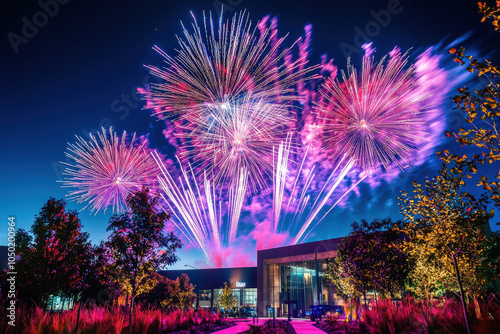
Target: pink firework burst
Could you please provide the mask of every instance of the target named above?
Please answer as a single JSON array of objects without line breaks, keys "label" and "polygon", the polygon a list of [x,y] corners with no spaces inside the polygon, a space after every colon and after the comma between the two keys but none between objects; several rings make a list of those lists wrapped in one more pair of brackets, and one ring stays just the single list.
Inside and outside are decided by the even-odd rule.
[{"label": "pink firework burst", "polygon": [[282,103],[298,99],[293,86],[303,79],[304,75],[315,68],[305,68],[305,58],[301,58],[294,62],[287,61],[291,47],[281,50],[285,37],[278,38],[276,29],[265,28],[263,22],[253,26],[248,14],[242,12],[233,16],[231,20],[224,21],[221,16],[217,22],[213,21],[212,16],[204,17],[201,28],[193,15],[192,33],[183,26],[184,39],[178,38],[180,48],[173,58],[156,46],[153,48],[164,57],[167,66],[163,68],[146,66],[153,75],[161,79],[161,83],[151,85],[148,107],[154,110],[154,114],[162,118],[170,117],[174,115],[179,116],[195,125],[205,116],[205,112],[216,107],[236,103],[240,99],[250,94],[257,99],[265,99],[270,103],[276,103],[280,108]]},{"label": "pink firework burst", "polygon": [[76,188],[68,194],[69,200],[75,200],[80,203],[88,203],[84,208],[90,207],[91,212],[98,212],[112,206],[113,212],[122,212],[125,208],[125,200],[128,194],[145,186],[155,186],[158,173],[158,168],[155,162],[147,151],[146,147],[147,141],[135,144],[135,132],[128,144],[125,130],[120,139],[111,127],[108,131],[103,128],[102,133],[98,133],[98,138],[90,134],[91,140],[87,141],[77,135],[77,142],[69,145],[66,156],[73,160],[74,164],[64,163],[68,166],[64,172],[63,187]]},{"label": "pink firework burst", "polygon": [[315,105],[326,122],[323,131],[323,143],[336,155],[346,153],[349,157],[356,158],[358,166],[365,170],[378,170],[382,165],[387,171],[395,165],[402,168],[411,164],[412,158],[417,151],[419,143],[424,141],[428,129],[428,117],[425,111],[430,107],[428,104],[429,94],[418,85],[418,78],[412,65],[406,70],[407,58],[397,47],[389,54],[387,62],[385,56],[376,66],[372,56],[373,50],[369,45],[365,45],[366,54],[363,58],[361,77],[353,66],[348,63],[348,74],[342,72],[343,83],[331,79],[327,80],[320,91],[324,99]]},{"label": "pink firework burst", "polygon": [[198,169],[207,171],[214,176],[214,183],[223,184],[228,180],[232,181],[239,178],[242,169],[248,171],[249,182],[254,190],[266,188],[266,176],[271,177],[273,166],[273,151],[287,135],[294,120],[287,108],[269,104],[262,100],[255,100],[246,98],[238,103],[229,103],[210,110],[203,123],[178,135],[190,140],[192,147],[185,151],[185,155],[191,156],[193,160],[197,165]]}]

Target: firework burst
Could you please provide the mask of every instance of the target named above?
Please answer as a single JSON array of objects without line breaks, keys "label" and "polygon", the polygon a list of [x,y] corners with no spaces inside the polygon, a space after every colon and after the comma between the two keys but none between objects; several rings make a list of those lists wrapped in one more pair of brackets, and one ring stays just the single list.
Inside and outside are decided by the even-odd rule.
[{"label": "firework burst", "polygon": [[273,168],[273,148],[279,145],[289,132],[293,119],[286,107],[278,107],[262,101],[245,98],[244,100],[234,104],[228,104],[211,110],[203,124],[178,135],[186,138],[191,144],[190,149],[186,150],[183,155],[192,158],[198,170],[207,171],[214,176],[214,184],[220,184],[240,182],[242,170],[248,171],[249,184],[254,191],[267,187],[266,179],[270,180]]},{"label": "firework burst", "polygon": [[214,23],[211,14],[207,17],[203,15],[203,30],[193,16],[192,33],[183,26],[184,39],[178,37],[180,48],[174,58],[170,56],[155,45],[154,49],[164,57],[167,66],[161,69],[153,66],[146,66],[154,76],[159,78],[164,82],[151,85],[150,107],[154,110],[154,114],[162,118],[173,116],[180,116],[192,124],[197,124],[207,111],[219,106],[238,103],[241,98],[251,95],[256,99],[264,99],[280,108],[282,103],[296,100],[296,93],[293,87],[298,81],[303,80],[304,75],[313,69],[304,67],[305,58],[301,58],[294,62],[287,61],[291,47],[280,50],[286,37],[278,38],[276,29],[264,28],[259,24],[253,26],[248,14],[242,12],[225,21],[220,17],[218,23]]},{"label": "firework burst", "polygon": [[408,58],[396,48],[389,54],[388,62],[383,59],[375,66],[371,46],[365,46],[366,54],[363,58],[361,79],[353,65],[348,64],[348,73],[342,72],[343,83],[329,78],[320,91],[324,99],[317,104],[317,108],[326,122],[323,139],[325,146],[337,155],[344,153],[357,160],[357,165],[363,170],[376,170],[382,166],[387,170],[396,165],[403,168],[411,164],[412,156],[418,149],[417,144],[421,142],[426,135],[427,123],[426,111],[429,94],[418,87],[418,79],[412,66],[405,70]]},{"label": "firework burst", "polygon": [[139,190],[144,186],[153,186],[156,182],[158,167],[146,150],[146,140],[139,144],[135,144],[135,132],[128,144],[125,130],[120,139],[111,127],[108,132],[103,128],[97,138],[91,134],[89,142],[77,135],[77,143],[69,144],[68,152],[64,153],[75,163],[63,163],[68,166],[64,172],[63,187],[69,187],[77,189],[69,192],[68,196],[70,200],[75,200],[80,203],[88,203],[84,208],[90,207],[91,212],[98,212],[112,206],[113,212],[122,212],[125,208],[125,199],[131,192]]}]

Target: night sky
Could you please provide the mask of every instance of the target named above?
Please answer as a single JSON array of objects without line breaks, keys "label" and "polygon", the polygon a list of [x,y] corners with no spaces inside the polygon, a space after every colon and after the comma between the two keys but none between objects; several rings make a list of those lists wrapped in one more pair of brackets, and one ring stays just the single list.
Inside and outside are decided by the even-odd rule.
[{"label": "night sky", "polygon": [[[29,230],[35,216],[49,197],[63,198],[68,190],[60,188],[62,166],[58,161],[64,161],[67,142],[74,142],[76,135],[87,137],[89,132],[112,125],[119,134],[123,131],[145,135],[157,126],[150,112],[142,109],[144,103],[135,92],[137,88],[152,80],[143,64],[158,65],[163,59],[150,48],[156,44],[171,55],[177,46],[175,34],[182,34],[180,21],[191,24],[190,10],[199,18],[204,10],[217,13],[222,3],[228,13],[246,9],[255,23],[265,15],[277,16],[280,35],[289,32],[288,43],[302,35],[304,25],[311,23],[313,27],[311,62],[318,63],[321,55],[326,53],[340,69],[345,69],[346,53],[341,49],[348,44],[356,50],[351,56],[360,58],[362,54],[356,46],[355,38],[358,31],[363,31],[381,10],[392,8],[395,12],[371,38],[379,58],[397,45],[404,50],[411,48],[422,51],[433,45],[444,47],[456,39],[468,35],[461,44],[481,55],[493,55],[495,39],[489,24],[481,24],[476,1],[334,1],[256,1],[252,0],[192,1],[99,1],[61,0],[54,6],[55,0],[29,1],[3,1],[0,6],[1,46],[1,131],[0,214],[5,223],[10,215],[16,217],[17,227]],[[336,210],[319,226],[309,241],[346,235],[352,220],[388,217],[400,219],[397,197],[401,189],[411,190],[411,182],[433,175],[439,163],[432,155],[426,164],[406,172],[393,182],[373,188],[365,184],[359,187],[359,196],[350,197],[353,204],[347,208]],[[84,210],[79,215],[94,244],[106,238],[106,227],[110,213],[94,215]],[[181,261],[174,266],[182,269],[184,264],[199,265],[200,253],[188,247],[179,253]],[[450,101],[445,101],[449,130],[456,130],[462,125],[462,118],[452,111]],[[6,244],[6,224],[0,224],[0,244]],[[443,67],[457,67],[443,51]],[[446,142],[444,135],[442,144],[459,152],[461,148],[452,142]],[[22,26],[35,20],[40,26],[34,31]],[[45,3],[50,3],[51,16],[41,14]],[[79,210],[84,206],[70,201],[67,208]],[[491,228],[496,229],[494,217]],[[244,265],[256,260],[250,258]]]}]

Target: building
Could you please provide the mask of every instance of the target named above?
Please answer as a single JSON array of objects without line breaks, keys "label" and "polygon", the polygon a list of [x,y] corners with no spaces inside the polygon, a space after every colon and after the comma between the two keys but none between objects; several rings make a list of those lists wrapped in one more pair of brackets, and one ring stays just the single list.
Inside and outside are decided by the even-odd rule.
[{"label": "building", "polygon": [[[216,308],[216,301],[225,282],[232,284],[234,288],[233,293],[238,300],[239,312],[250,316],[256,314],[267,317],[286,317],[289,312],[291,317],[301,317],[310,314],[313,310],[326,313],[330,311],[341,311],[342,302],[333,293],[326,275],[328,260],[336,256],[340,238],[257,251],[257,267],[172,270],[161,270],[160,274],[170,279],[175,279],[185,273],[189,276],[190,282],[194,285],[197,298],[193,306],[197,308]],[[0,246],[0,265],[6,265],[7,246]]]},{"label": "building", "polygon": [[162,275],[173,280],[185,273],[190,277],[190,283],[196,286],[194,291],[197,295],[197,300],[193,306],[197,308],[217,308],[216,302],[218,297],[222,290],[225,282],[232,284],[233,288],[233,295],[237,298],[240,312],[251,316],[256,313],[257,303],[257,267],[243,267],[241,268],[219,268],[184,270],[166,270],[158,272]]},{"label": "building", "polygon": [[302,317],[311,313],[314,309],[321,312],[338,311],[340,303],[331,289],[329,281],[326,276],[326,271],[328,267],[328,260],[336,256],[338,246],[342,238],[325,240],[258,251],[257,256],[258,315],[269,317],[276,315],[277,317],[290,315],[292,317]]},{"label": "building", "polygon": [[225,282],[231,283],[234,287],[233,294],[237,297],[240,312],[252,315],[256,313],[260,316],[270,317],[274,315],[278,317],[287,316],[289,311],[291,317],[302,317],[310,314],[313,310],[325,313],[332,311],[339,311],[341,303],[333,293],[326,275],[328,259],[335,257],[341,238],[333,239],[257,251],[257,267],[200,269],[190,270],[171,270],[159,271],[162,275],[170,279],[174,279],[185,273],[190,277],[190,281],[195,285],[195,292],[198,296],[194,306],[199,307],[215,308],[217,298]]}]

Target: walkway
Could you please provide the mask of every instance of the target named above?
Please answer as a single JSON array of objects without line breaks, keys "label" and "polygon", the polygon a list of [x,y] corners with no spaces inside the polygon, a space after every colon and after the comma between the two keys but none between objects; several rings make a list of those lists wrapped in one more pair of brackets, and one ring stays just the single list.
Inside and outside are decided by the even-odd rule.
[{"label": "walkway", "polygon": [[[237,324],[238,325],[219,331],[212,333],[214,334],[234,334],[241,333],[250,329],[249,325],[253,325],[253,320],[254,319],[251,318],[247,319],[228,319],[228,320]],[[267,318],[259,318],[258,321],[258,325],[261,325],[269,319]]]},{"label": "walkway", "polygon": [[324,334],[325,332],[321,330],[314,326],[312,325],[316,323],[312,321],[308,318],[305,318],[301,319],[292,319],[291,323],[297,334],[314,334],[314,333],[318,334],[322,333]]},{"label": "walkway", "polygon": [[[292,319],[291,323],[297,334],[321,334],[325,332],[313,326],[314,322],[307,318],[302,319]],[[238,325],[213,333],[220,334],[234,334],[241,333],[250,329],[249,325],[253,324],[251,317],[250,319],[228,319],[231,321],[236,323]],[[270,318],[259,318],[258,325],[261,325]],[[286,320],[286,318],[282,318],[281,320]]]}]

